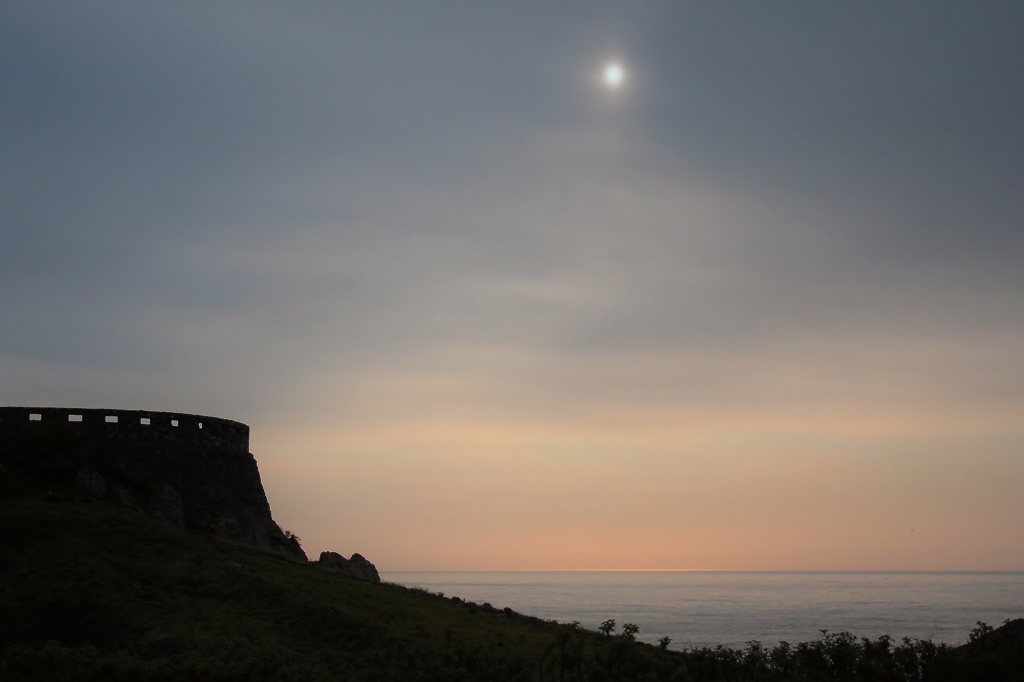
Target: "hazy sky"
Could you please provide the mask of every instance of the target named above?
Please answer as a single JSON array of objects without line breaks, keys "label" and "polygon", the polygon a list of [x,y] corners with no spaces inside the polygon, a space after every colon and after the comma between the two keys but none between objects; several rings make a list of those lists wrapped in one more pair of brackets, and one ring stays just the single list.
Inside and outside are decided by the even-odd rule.
[{"label": "hazy sky", "polygon": [[[276,519],[302,537],[306,551],[363,552],[383,570],[535,568],[1024,569],[1024,3],[454,2],[7,2],[0,3],[0,404],[169,409],[246,421]],[[623,86],[611,91],[598,76],[612,58],[626,68]]]}]

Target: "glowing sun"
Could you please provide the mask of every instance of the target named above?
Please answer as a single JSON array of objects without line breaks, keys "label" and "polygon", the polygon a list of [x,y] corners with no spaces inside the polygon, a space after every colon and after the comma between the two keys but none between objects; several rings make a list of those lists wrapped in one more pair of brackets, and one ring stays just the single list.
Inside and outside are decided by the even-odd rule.
[{"label": "glowing sun", "polygon": [[624,79],[625,73],[621,65],[612,61],[606,65],[603,70],[603,80],[606,86],[610,88],[618,88],[622,83]]}]

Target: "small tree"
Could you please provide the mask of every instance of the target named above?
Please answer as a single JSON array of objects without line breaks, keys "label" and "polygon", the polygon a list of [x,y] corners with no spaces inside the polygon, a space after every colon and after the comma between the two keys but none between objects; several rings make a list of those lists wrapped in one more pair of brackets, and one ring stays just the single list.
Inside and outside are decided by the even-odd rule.
[{"label": "small tree", "polygon": [[602,622],[598,629],[602,633],[609,637],[616,627],[616,621],[613,619],[609,619],[603,622]]},{"label": "small tree", "polygon": [[663,651],[667,650],[668,647],[671,642],[671,638],[667,636],[664,636],[658,640],[658,647]]},{"label": "small tree", "polygon": [[969,636],[969,641],[972,643],[979,641],[994,630],[993,627],[982,621],[977,621],[977,627],[972,630]]},{"label": "small tree", "polygon": [[631,640],[635,640],[636,636],[640,629],[636,624],[626,623],[623,627],[622,636],[627,639]]}]

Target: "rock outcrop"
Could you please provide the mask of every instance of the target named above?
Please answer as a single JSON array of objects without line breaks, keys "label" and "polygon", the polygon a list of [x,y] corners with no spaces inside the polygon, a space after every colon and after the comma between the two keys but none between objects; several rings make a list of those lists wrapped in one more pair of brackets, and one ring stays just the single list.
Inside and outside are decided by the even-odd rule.
[{"label": "rock outcrop", "polygon": [[307,559],[296,538],[283,532],[273,519],[254,456],[248,452],[249,429],[244,423],[204,416],[143,411],[12,407],[0,409],[0,465],[7,471],[0,481],[0,494],[20,494],[34,490],[50,497],[86,497],[134,507],[182,528],[214,533],[220,537],[272,549],[298,559]]},{"label": "rock outcrop", "polygon": [[324,567],[339,570],[355,578],[371,582],[381,582],[379,574],[375,566],[361,555],[355,552],[348,560],[336,552],[325,551],[320,554],[318,563]]}]

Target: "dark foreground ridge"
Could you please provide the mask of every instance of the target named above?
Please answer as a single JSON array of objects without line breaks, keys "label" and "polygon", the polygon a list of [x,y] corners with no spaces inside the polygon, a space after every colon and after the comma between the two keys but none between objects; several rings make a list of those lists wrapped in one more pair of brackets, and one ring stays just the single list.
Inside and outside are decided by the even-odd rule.
[{"label": "dark foreground ridge", "polygon": [[[1011,621],[996,629],[980,624],[960,648],[920,640],[859,639],[847,633],[825,633],[814,641],[768,648],[754,642],[744,649],[712,648],[672,650],[666,638],[659,647],[637,641],[637,626],[607,621],[598,632],[523,615],[511,610],[379,582],[375,567],[357,554],[348,559],[326,551],[317,562],[307,562],[273,542],[260,544],[258,534],[239,538],[208,528],[209,515],[240,509],[267,509],[256,521],[273,524],[243,425],[223,419],[216,435],[209,417],[98,411],[105,421],[85,422],[89,411],[80,410],[83,421],[66,423],[68,412],[55,411],[56,418],[0,430],[0,682],[38,680],[345,680],[596,682],[626,681],[743,682],[842,680],[870,682],[995,682],[1024,680],[1024,620]],[[239,472],[249,477],[242,493],[193,492],[188,477],[174,480],[172,463],[187,457],[207,461],[185,467],[195,475],[212,470],[227,484]],[[168,440],[150,438],[153,432],[134,428],[99,439],[75,428],[124,423],[121,416],[179,419],[164,428]],[[179,485],[183,523],[166,518],[150,501],[163,485]],[[179,431],[185,418],[195,420],[194,432]],[[194,499],[208,505],[206,512],[188,510]],[[232,458],[235,463],[217,470],[216,457]],[[117,488],[122,485],[138,503],[129,505]],[[102,476],[104,490],[82,479]],[[129,460],[133,455],[151,463],[138,467]]]}]

